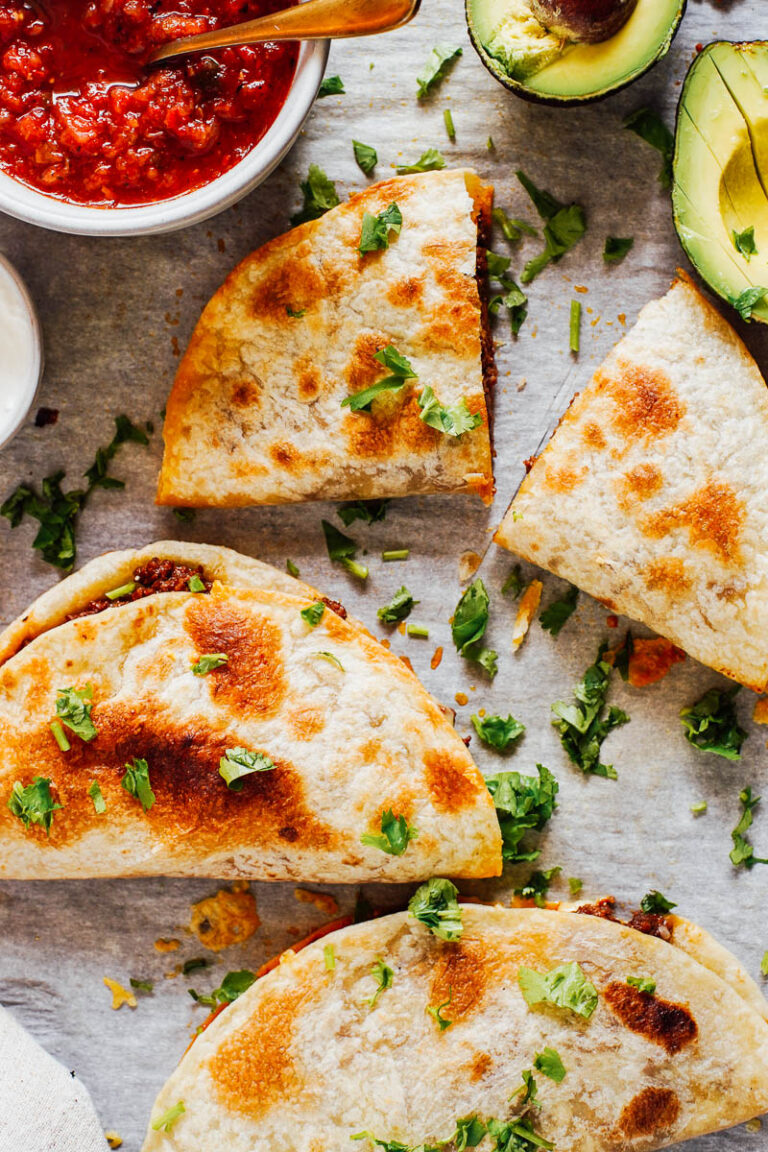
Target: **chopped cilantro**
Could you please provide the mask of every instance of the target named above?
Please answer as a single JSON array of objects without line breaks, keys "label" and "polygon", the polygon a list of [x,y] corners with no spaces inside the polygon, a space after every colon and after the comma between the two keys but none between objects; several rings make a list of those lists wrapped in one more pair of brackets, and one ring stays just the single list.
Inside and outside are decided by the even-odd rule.
[{"label": "chopped cilantro", "polygon": [[750,321],[755,307],[762,302],[768,293],[768,288],[756,286],[745,290],[737,297],[731,298],[730,302],[740,315],[746,322]]},{"label": "chopped cilantro", "polygon": [[333,75],[323,79],[318,91],[318,99],[333,95],[341,94],[345,94],[345,90],[343,82],[339,75]]},{"label": "chopped cilantro", "polygon": [[511,243],[519,242],[523,234],[533,236],[538,236],[538,230],[525,221],[509,217],[500,207],[492,210],[492,220],[498,225],[507,241]]},{"label": "chopped cilantro", "polygon": [[406,633],[410,638],[414,638],[429,639],[429,631],[426,627],[415,624],[407,624]]},{"label": "chopped cilantro", "polygon": [[510,278],[504,277],[501,281],[504,292],[491,297],[489,301],[489,310],[492,315],[497,315],[502,305],[508,310],[511,330],[513,335],[517,336],[528,314],[528,298],[516,282]]},{"label": "chopped cilantro", "polygon": [[451,110],[446,107],[443,114],[444,123],[449,140],[454,144],[456,140],[456,131]]},{"label": "chopped cilantro", "polygon": [[384,623],[393,624],[403,620],[408,616],[419,601],[414,599],[412,595],[405,586],[401,587],[394,595],[388,604],[378,609],[377,616]]},{"label": "chopped cilantro", "polygon": [[88,794],[92,801],[96,814],[101,815],[106,811],[106,803],[99,785],[97,781],[93,781],[88,788]]},{"label": "chopped cilantro", "polygon": [[131,594],[136,590],[136,583],[131,581],[104,593],[105,598],[112,601],[122,598]]},{"label": "chopped cilantro", "polygon": [[326,944],[323,949],[324,964],[326,971],[330,972],[335,970],[336,962],[335,952],[333,944]]},{"label": "chopped cilantro", "polygon": [[195,574],[189,579],[188,584],[189,591],[193,593],[204,593],[206,590],[204,582],[198,574]]},{"label": "chopped cilantro", "polygon": [[438,149],[430,148],[423,152],[420,158],[412,164],[401,165],[396,168],[397,175],[402,175],[433,171],[442,170],[447,166],[444,158]]},{"label": "chopped cilantro", "polygon": [[397,390],[403,387],[407,380],[417,378],[410,361],[393,346],[389,345],[373,354],[373,358],[389,370],[391,374],[383,378],[367,388],[347,396],[341,403],[341,407],[348,407],[353,411],[369,410],[372,402],[380,392],[391,390]]},{"label": "chopped cilantro", "polygon": [[766,951],[763,956],[760,967],[761,974],[765,977],[768,977],[768,951]]},{"label": "chopped cilantro", "polygon": [[447,1008],[451,1004],[453,996],[452,989],[449,986],[449,994],[446,1000],[438,1005],[427,1006],[426,1012],[434,1018],[439,1027],[441,1033],[451,1026],[453,1021],[442,1016],[443,1009]]},{"label": "chopped cilantro", "polygon": [[427,385],[418,396],[418,403],[421,410],[420,417],[426,424],[449,436],[458,438],[466,432],[472,430],[482,424],[483,420],[480,413],[470,413],[465,398],[461,397],[457,403],[448,407],[443,406],[437,399],[431,387]]},{"label": "chopped cilantro", "polygon": [[534,871],[520,888],[514,889],[515,894],[527,900],[532,899],[537,907],[544,908],[546,904],[546,898],[550,887],[555,877],[560,874],[562,869],[559,865],[544,871]]},{"label": "chopped cilantro", "polygon": [[466,1152],[467,1148],[477,1147],[487,1133],[487,1126],[475,1115],[457,1120],[456,1131],[452,1139],[453,1144],[456,1152]]},{"label": "chopped cilantro", "polygon": [[342,672],[345,671],[343,664],[337,656],[331,652],[327,651],[316,651],[313,655],[317,658],[322,659],[335,667]]},{"label": "chopped cilantro", "polygon": [[205,654],[201,655],[192,667],[193,674],[197,676],[203,676],[216,669],[227,664],[229,659],[228,655],[223,653],[218,653],[214,654]]},{"label": "chopped cilantro", "polygon": [[629,976],[626,981],[627,985],[637,988],[638,990],[651,996],[655,993],[657,985],[655,980],[645,977],[639,977]]},{"label": "chopped cilantro", "polygon": [[410,549],[404,548],[406,549],[398,549],[383,551],[381,554],[382,561],[387,562],[399,562],[408,560],[410,553]]},{"label": "chopped cilantro", "polygon": [[121,781],[122,788],[140,802],[144,812],[149,811],[156,799],[150,784],[148,762],[144,759],[134,757],[131,762],[125,764],[126,771]]},{"label": "chopped cilantro", "polygon": [[93,691],[92,685],[88,683],[81,689],[70,687],[57,690],[56,715],[67,728],[84,741],[89,742],[97,736],[97,730],[91,718]]},{"label": "chopped cilantro", "polygon": [[541,1003],[546,1003],[569,1010],[587,1019],[591,1017],[598,1003],[598,994],[596,989],[586,978],[578,962],[573,961],[557,967],[546,973],[540,973],[524,966],[519,967],[518,982],[527,1004],[531,1007]]},{"label": "chopped cilantro", "polygon": [[177,507],[172,509],[173,515],[179,520],[183,522],[193,522],[196,517],[195,509],[189,508],[183,508]]},{"label": "chopped cilantro", "polygon": [[351,501],[338,506],[337,513],[344,524],[348,526],[358,519],[368,524],[385,520],[387,507],[390,501],[387,497],[382,499]]},{"label": "chopped cilantro", "polygon": [[436,936],[446,941],[456,941],[461,937],[463,930],[461,909],[457,900],[458,890],[449,879],[434,877],[419,887],[409,901],[408,908],[409,913],[426,926]]},{"label": "chopped cilantro", "polygon": [[515,564],[504,583],[501,590],[503,595],[511,595],[513,599],[517,599],[525,586],[522,577],[520,564]]},{"label": "chopped cilantro", "polygon": [[392,808],[382,811],[380,820],[381,834],[363,833],[359,839],[363,845],[377,848],[390,855],[397,856],[402,856],[406,850],[410,841],[415,840],[418,835],[417,830],[409,825],[405,817],[401,815],[395,817]]},{"label": "chopped cilantro", "polygon": [[741,688],[737,685],[725,690],[711,689],[692,705],[682,709],[680,715],[686,738],[694,747],[732,760],[740,759],[740,751],[747,734],[738,724],[733,700]]},{"label": "chopped cilantro", "polygon": [[542,628],[550,632],[553,637],[557,637],[565,624],[570,618],[576,609],[579,592],[577,587],[572,584],[562,598],[553,602],[541,612],[540,621]]},{"label": "chopped cilantro", "polygon": [[768,859],[756,857],[754,853],[754,849],[746,834],[753,824],[753,810],[760,801],[760,797],[753,797],[751,788],[747,787],[739,794],[739,800],[742,806],[742,813],[740,819],[731,834],[734,845],[729,857],[736,867],[743,866],[750,870],[755,864],[768,864]]},{"label": "chopped cilantro", "polygon": [[10,798],[7,805],[12,814],[21,820],[26,829],[34,824],[41,825],[49,836],[54,812],[61,809],[63,805],[54,803],[51,793],[51,779],[35,776],[31,784],[26,786],[17,781],[13,784]]},{"label": "chopped cilantro", "polygon": [[477,734],[484,743],[500,751],[504,751],[525,732],[525,725],[518,721],[511,714],[504,718],[499,715],[484,716],[472,715],[471,720]]},{"label": "chopped cilantro", "polygon": [[489,276],[497,279],[503,276],[509,267],[512,258],[499,255],[488,248],[485,251],[486,255],[487,269]]},{"label": "chopped cilantro", "polygon": [[568,877],[568,883],[571,895],[576,896],[580,894],[583,888],[583,882],[581,878],[575,877]]},{"label": "chopped cilantro", "polygon": [[624,126],[639,136],[659,152],[662,157],[662,165],[659,175],[659,181],[663,188],[668,189],[672,186],[672,166],[675,141],[672,133],[656,113],[650,109],[643,107],[625,117],[623,121]]},{"label": "chopped cilantro", "polygon": [[540,854],[540,850],[520,851],[520,844],[527,831],[541,831],[551,817],[557,805],[556,798],[559,788],[557,781],[545,766],[538,764],[538,777],[523,776],[516,772],[501,773],[486,778],[486,784],[493,798],[502,836],[502,858],[510,863],[536,860]]},{"label": "chopped cilantro", "polygon": [[243,787],[243,778],[254,773],[263,772],[273,770],[276,766],[273,761],[261,752],[253,752],[240,746],[227,749],[219,764],[219,773],[231,791],[240,792]]},{"label": "chopped cilantro", "polygon": [[375,216],[367,212],[363,216],[360,241],[358,248],[359,253],[363,255],[374,251],[387,249],[390,244],[389,233],[400,234],[403,222],[402,214],[397,204],[393,201],[388,207],[380,212]]},{"label": "chopped cilantro", "polygon": [[68,752],[71,748],[71,744],[65,734],[60,721],[55,720],[50,723],[50,729],[54,737],[59,748],[63,752]]},{"label": "chopped cilantro", "polygon": [[167,1110],[156,1120],[151,1125],[153,1131],[159,1131],[170,1132],[181,1115],[185,1113],[186,1109],[183,1101],[179,1101]]},{"label": "chopped cilantro", "polygon": [[322,601],[317,601],[308,607],[301,610],[300,614],[303,620],[312,628],[316,627],[322,619],[325,612],[326,605]]},{"label": "chopped cilantro", "polygon": [[353,575],[362,580],[368,579],[368,568],[354,560],[357,552],[357,546],[356,542],[341,532],[326,520],[321,521],[330,560],[340,563]]},{"label": "chopped cilantro", "polygon": [[732,235],[734,246],[738,252],[744,256],[748,262],[752,255],[758,254],[758,250],[755,242],[754,229],[754,225],[740,232],[732,231]]},{"label": "chopped cilantro", "polygon": [[373,964],[371,970],[371,975],[377,984],[375,992],[365,1003],[373,1010],[383,992],[391,988],[393,983],[394,972],[381,958],[377,958]]},{"label": "chopped cilantro", "polygon": [[289,317],[294,318],[303,318],[306,314],[306,309],[295,310],[286,304],[286,312]]},{"label": "chopped cilantro", "polygon": [[151,981],[142,980],[133,978],[130,978],[129,982],[131,987],[135,990],[147,994],[152,993],[155,984]]},{"label": "chopped cilantro", "polygon": [[221,986],[207,994],[199,994],[193,989],[188,990],[191,997],[199,1004],[207,1007],[214,1008],[223,1003],[232,1003],[251,987],[256,978],[255,974],[249,970],[230,971],[222,981]]},{"label": "chopped cilantro", "polygon": [[668,913],[678,906],[677,904],[667,899],[662,893],[657,890],[653,890],[646,894],[641,901],[641,907],[642,911],[648,914],[659,914],[663,915]]},{"label": "chopped cilantro", "polygon": [[563,1081],[566,1075],[566,1071],[558,1052],[554,1049],[550,1047],[545,1047],[541,1053],[537,1053],[534,1060],[534,1068],[558,1084]]},{"label": "chopped cilantro", "polygon": [[295,226],[311,220],[317,219],[341,202],[336,190],[335,185],[318,165],[312,163],[309,168],[307,179],[300,184],[303,197],[303,208],[291,218],[291,225]]},{"label": "chopped cilantro", "polygon": [[358,165],[365,175],[369,175],[378,163],[378,155],[376,149],[359,141],[353,140],[353,147],[355,159]]},{"label": "chopped cilantro", "polygon": [[565,205],[559,202],[548,192],[538,189],[522,171],[517,171],[517,177],[527,192],[540,216],[545,222],[543,232],[545,243],[544,251],[527,263],[521,277],[522,282],[526,284],[533,280],[550,262],[558,262],[586,233],[586,225],[583,208],[575,203]]},{"label": "chopped cilantro", "polygon": [[634,237],[621,238],[609,236],[606,239],[603,254],[603,260],[607,263],[617,263],[623,260],[625,257],[634,246]]},{"label": "chopped cilantro", "polygon": [[495,676],[497,669],[497,654],[494,650],[482,647],[481,640],[486,630],[489,617],[489,597],[482,579],[478,577],[466,590],[460,599],[452,620],[452,637],[457,650],[464,658],[480,663],[486,670],[491,678]]},{"label": "chopped cilantro", "polygon": [[611,668],[603,659],[604,646],[600,648],[596,662],[588,668],[582,681],[574,687],[574,703],[558,702],[551,706],[556,719],[551,722],[559,731],[562,745],[571,760],[585,773],[616,779],[617,774],[612,765],[601,764],[600,757],[602,743],[611,731],[629,721],[628,715],[614,705],[604,712]]},{"label": "chopped cilantro", "polygon": [[578,354],[580,350],[580,336],[581,314],[582,308],[580,299],[571,299],[570,310],[569,339],[569,348],[572,353]]},{"label": "chopped cilantro", "polygon": [[538,1106],[537,1095],[538,1095],[537,1084],[532,1071],[528,1069],[521,1072],[523,1082],[522,1086],[512,1093],[511,1099],[515,1099],[517,1106],[522,1109],[529,1105],[534,1105]]},{"label": "chopped cilantro", "polygon": [[182,967],[182,973],[185,975],[189,975],[190,973],[199,969],[204,969],[210,966],[212,962],[204,957],[196,957],[185,961]]},{"label": "chopped cilantro", "polygon": [[462,54],[462,48],[441,44],[433,48],[421,73],[417,76],[418,98],[423,99],[435,89],[444,78],[452,65]]},{"label": "chopped cilantro", "polygon": [[296,564],[290,559],[286,559],[286,570],[288,574],[297,579],[300,577],[300,571]]},{"label": "chopped cilantro", "polygon": [[517,1120],[501,1121],[494,1119],[488,1121],[488,1131],[494,1142],[491,1152],[534,1152],[538,1149],[552,1150],[554,1146],[552,1142],[546,1140],[534,1131],[531,1121],[527,1118]]}]

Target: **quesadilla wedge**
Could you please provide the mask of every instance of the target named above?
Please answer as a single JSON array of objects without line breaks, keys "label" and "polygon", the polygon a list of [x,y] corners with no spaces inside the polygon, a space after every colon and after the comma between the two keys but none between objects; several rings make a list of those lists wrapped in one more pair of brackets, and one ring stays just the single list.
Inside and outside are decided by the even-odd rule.
[{"label": "quesadilla wedge", "polygon": [[[495,373],[484,286],[485,247],[490,230],[493,191],[468,170],[446,170],[394,178],[370,187],[323,215],[268,243],[241,262],[205,308],[177,374],[166,410],[164,456],[157,496],[159,505],[226,506],[401,496],[428,493],[477,493],[489,504],[493,494],[489,409]],[[374,393],[361,408],[361,394],[374,386]],[[364,229],[377,234],[365,241]]]},{"label": "quesadilla wedge", "polygon": [[[411,671],[333,602],[262,564],[223,550],[167,543],[142,552],[104,556],[33,607],[22,626],[11,626],[0,671],[0,877],[19,878],[174,875],[344,881],[421,879],[438,867],[453,875],[486,876],[501,873],[500,834],[493,801],[462,740]],[[137,600],[113,581],[154,570],[153,562],[192,570],[184,591],[155,589]],[[108,585],[129,597],[116,604],[103,595]]]},{"label": "quesadilla wedge", "polygon": [[768,509],[765,498],[768,439],[768,390],[754,361],[738,336],[687,279],[678,279],[666,296],[645,306],[633,328],[607,358],[583,393],[574,399],[544,451],[533,464],[494,539],[502,546],[572,582],[610,607],[648,625],[701,662],[759,691],[768,683]]},{"label": "quesadilla wedge", "polygon": [[768,1006],[739,964],[700,930],[675,916],[635,919],[646,931],[604,917],[606,900],[586,915],[563,911],[459,905],[442,924],[443,940],[417,918],[426,904],[421,888],[409,905],[416,915],[401,913],[345,928],[289,956],[222,1012],[197,1037],[156,1100],[143,1152],[265,1152],[276,1147],[287,1152],[368,1152],[480,1148],[481,1152],[533,1152],[536,1147],[564,1152],[643,1152],[746,1121],[768,1108]]}]

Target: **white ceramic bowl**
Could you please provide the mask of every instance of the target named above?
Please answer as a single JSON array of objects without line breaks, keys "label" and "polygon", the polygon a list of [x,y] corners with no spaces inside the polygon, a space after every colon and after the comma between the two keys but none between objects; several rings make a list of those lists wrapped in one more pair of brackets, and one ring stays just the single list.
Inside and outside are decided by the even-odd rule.
[{"label": "white ceramic bowl", "polygon": [[0,171],[0,210],[16,218],[54,231],[95,236],[124,236],[169,232],[204,220],[230,206],[266,179],[282,160],[294,143],[312,107],[324,74],[330,46],[328,41],[305,42],[301,44],[294,80],[285,103],[267,133],[249,153],[229,170],[202,187],[173,198],[146,205],[121,207],[95,207],[66,202],[38,191]]},{"label": "white ceramic bowl", "polygon": [[43,348],[41,330],[34,304],[22,279],[8,259],[0,252],[0,308],[4,314],[0,316],[0,351],[6,338],[20,346],[7,349],[0,368],[0,450],[10,441],[24,423],[37,395],[43,368]]}]

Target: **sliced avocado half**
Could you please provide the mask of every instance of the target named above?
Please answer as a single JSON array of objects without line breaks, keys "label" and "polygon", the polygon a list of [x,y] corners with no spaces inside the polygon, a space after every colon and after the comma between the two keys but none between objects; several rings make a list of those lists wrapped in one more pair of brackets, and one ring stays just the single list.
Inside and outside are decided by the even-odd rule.
[{"label": "sliced avocado half", "polygon": [[524,98],[551,104],[570,105],[601,99],[633,82],[667,53],[684,13],[687,0],[639,0],[627,23],[613,36],[598,44],[574,43],[560,39],[548,32],[535,18],[526,0],[466,0],[466,17],[472,43],[489,71],[506,87]]},{"label": "sliced avocado half", "polygon": [[[692,264],[712,290],[733,304],[749,289],[768,288],[768,41],[743,44],[716,41],[701,52],[689,70],[678,107],[673,190],[674,219],[679,238]],[[752,305],[752,318],[768,324],[768,296]]]}]

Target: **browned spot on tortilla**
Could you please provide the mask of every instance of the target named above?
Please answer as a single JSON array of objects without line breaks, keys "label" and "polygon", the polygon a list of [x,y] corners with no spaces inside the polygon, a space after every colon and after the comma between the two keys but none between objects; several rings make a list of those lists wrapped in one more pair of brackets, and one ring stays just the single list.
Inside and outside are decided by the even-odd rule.
[{"label": "browned spot on tortilla", "polygon": [[546,467],[545,486],[550,490],[561,493],[571,491],[583,481],[587,473],[586,465],[580,468],[568,465],[558,468]]},{"label": "browned spot on tortilla", "polygon": [[[418,404],[417,390],[405,391],[399,417],[399,424],[398,433],[403,444],[408,448],[417,452],[425,452],[436,447],[442,435],[438,430],[425,423],[421,418],[421,409]],[[467,406],[470,412],[474,413],[484,407],[484,397],[467,397]]]},{"label": "browned spot on tortilla", "polygon": [[323,379],[319,370],[307,356],[296,363],[295,367],[299,396],[302,400],[310,400],[315,398],[321,391]]},{"label": "browned spot on tortilla", "polygon": [[423,278],[409,277],[391,284],[387,291],[387,299],[396,307],[406,308],[416,303],[423,296]]},{"label": "browned spot on tortilla", "polygon": [[661,1046],[670,1054],[675,1054],[694,1041],[699,1031],[696,1022],[687,1007],[648,994],[633,986],[616,981],[611,983],[605,991],[604,998],[609,1007],[627,1028],[636,1033],[642,1034],[650,1041]]},{"label": "browned spot on tortilla", "polygon": [[618,1124],[620,1130],[626,1137],[651,1136],[662,1130],[671,1128],[677,1121],[680,1110],[680,1102],[675,1092],[666,1088],[648,1086],[637,1094],[622,1110]]},{"label": "browned spot on tortilla", "polygon": [[302,456],[301,452],[288,442],[283,441],[279,441],[270,445],[269,450],[272,460],[281,467],[292,472],[297,472],[301,470],[300,466],[302,460]]},{"label": "browned spot on tortilla", "polygon": [[234,385],[231,394],[231,401],[232,405],[238,408],[251,408],[257,406],[260,396],[260,390],[257,385],[252,382],[247,380],[243,380]]},{"label": "browned spot on tortilla", "polygon": [[382,756],[382,745],[380,740],[376,738],[371,738],[362,745],[359,750],[359,755],[362,763],[367,764],[373,763]]},{"label": "browned spot on tortilla", "polygon": [[429,1002],[431,1006],[438,1006],[450,999],[450,1004],[442,1010],[441,1016],[454,1022],[465,1019],[480,1008],[485,995],[489,970],[489,961],[485,947],[480,940],[466,938],[458,942],[446,944],[439,952],[433,971],[430,989]]},{"label": "browned spot on tortilla", "polygon": [[255,933],[261,922],[257,910],[256,901],[246,882],[235,882],[230,889],[220,889],[215,896],[207,897],[192,905],[192,913],[189,927],[204,947],[217,952],[238,943],[243,943]]},{"label": "browned spot on tortilla", "polygon": [[619,492],[619,502],[623,508],[629,508],[636,500],[646,500],[660,490],[663,485],[663,474],[657,465],[648,462],[636,466],[628,470],[618,482]]},{"label": "browned spot on tortilla", "polygon": [[247,611],[234,604],[225,602],[219,598],[205,596],[192,599],[185,615],[185,626],[199,653],[224,653],[229,661],[205,677],[216,705],[231,708],[240,717],[268,717],[276,714],[285,697],[287,689],[284,672],[280,627],[268,617],[255,610]]},{"label": "browned spot on tortilla", "polygon": [[583,426],[582,436],[585,443],[593,449],[602,450],[606,447],[606,440],[603,432],[599,425],[593,421],[589,421]]},{"label": "browned spot on tortilla", "polygon": [[428,750],[424,756],[425,778],[430,797],[438,811],[456,813],[474,805],[477,799],[479,790],[476,772],[473,765],[458,760],[448,751]]},{"label": "browned spot on tortilla", "polygon": [[295,739],[303,742],[310,741],[323,730],[325,723],[325,714],[320,710],[307,706],[288,713],[286,719]]},{"label": "browned spot on tortilla", "polygon": [[648,589],[653,591],[660,590],[673,597],[688,591],[692,585],[692,578],[688,576],[685,563],[681,558],[673,556],[663,556],[648,563],[644,571],[644,580]]},{"label": "browned spot on tortilla", "polygon": [[658,438],[669,434],[676,429],[686,411],[685,406],[675,392],[668,377],[662,371],[649,369],[619,361],[616,375],[609,375],[601,370],[596,373],[595,382],[614,400],[615,408],[610,420],[616,432],[627,440]]},{"label": "browned spot on tortilla", "polygon": [[[254,266],[254,285],[250,299],[250,311],[261,319],[271,319],[281,326],[302,322],[288,316],[287,308],[295,312],[303,311],[318,300],[327,298],[327,287],[323,276],[309,257],[309,244],[296,246],[288,251],[278,249],[278,258],[270,267],[264,262],[261,269],[253,258],[245,263]],[[263,249],[256,255],[261,263],[264,253]],[[227,283],[221,291],[227,294]],[[233,275],[240,277],[242,273],[237,271]]]},{"label": "browned spot on tortilla", "polygon": [[492,1058],[488,1052],[477,1052],[473,1058],[469,1066],[469,1079],[474,1082],[482,1079],[491,1068],[493,1063]]},{"label": "browned spot on tortilla", "polygon": [[379,331],[367,330],[356,337],[351,356],[344,373],[350,388],[350,392],[356,392],[370,386],[376,381],[385,377],[388,373],[386,368],[374,359],[374,354],[387,346],[390,342],[386,334]]},{"label": "browned spot on tortilla", "polygon": [[685,500],[648,516],[642,524],[642,531],[654,538],[661,538],[676,530],[687,529],[690,542],[714,552],[724,562],[734,564],[741,559],[739,543],[745,518],[744,505],[727,482],[717,477],[708,481]]}]

